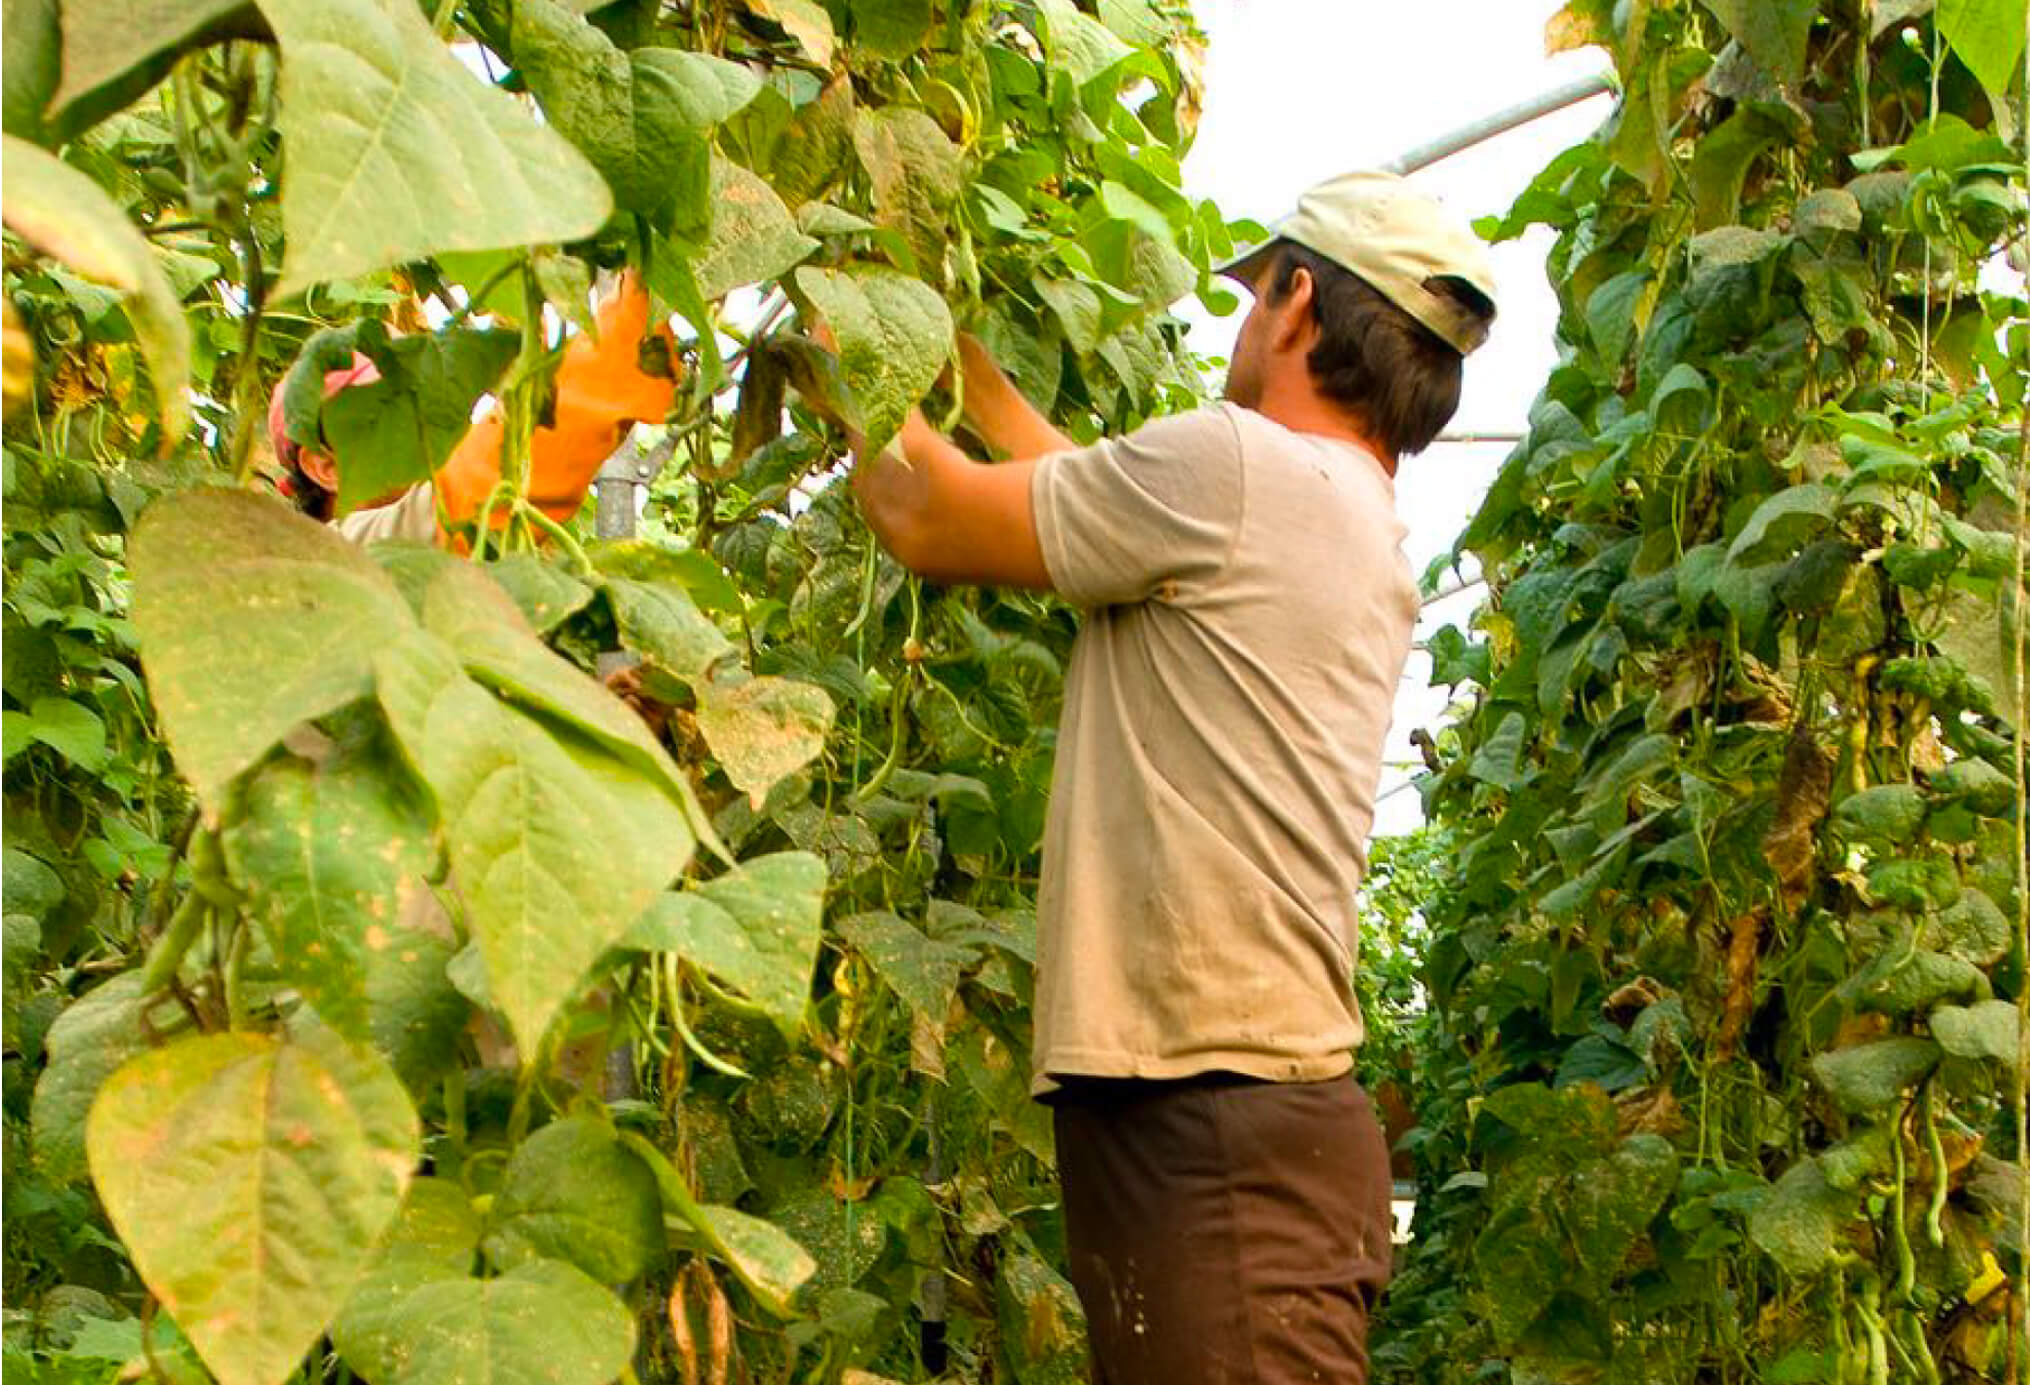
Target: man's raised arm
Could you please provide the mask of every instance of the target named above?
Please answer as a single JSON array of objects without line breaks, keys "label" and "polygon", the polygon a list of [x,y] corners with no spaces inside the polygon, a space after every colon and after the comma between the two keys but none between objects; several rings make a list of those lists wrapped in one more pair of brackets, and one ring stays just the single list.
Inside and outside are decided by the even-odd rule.
[{"label": "man's raised arm", "polygon": [[1068,450],[1077,445],[1049,422],[1007,377],[981,342],[969,334],[961,333],[958,342],[963,380],[962,403],[967,424],[989,447],[1013,461],[1029,461],[1053,452]]}]

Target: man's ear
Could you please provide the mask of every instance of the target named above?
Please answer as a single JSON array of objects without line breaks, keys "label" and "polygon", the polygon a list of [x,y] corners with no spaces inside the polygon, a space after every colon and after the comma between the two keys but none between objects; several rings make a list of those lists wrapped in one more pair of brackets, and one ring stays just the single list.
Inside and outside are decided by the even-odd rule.
[{"label": "man's ear", "polygon": [[1271,345],[1279,351],[1308,350],[1308,337],[1316,331],[1313,309],[1315,282],[1308,268],[1298,267],[1284,291],[1273,300],[1271,327]]},{"label": "man's ear", "polygon": [[325,454],[305,449],[298,453],[297,462],[298,469],[313,483],[326,492],[335,494],[338,484],[336,462]]}]

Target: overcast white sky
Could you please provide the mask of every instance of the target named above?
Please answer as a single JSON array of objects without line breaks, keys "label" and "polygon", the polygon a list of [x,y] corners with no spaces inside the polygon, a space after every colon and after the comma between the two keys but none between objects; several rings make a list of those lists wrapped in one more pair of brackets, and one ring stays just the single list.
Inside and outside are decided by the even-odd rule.
[{"label": "overcast white sky", "polygon": [[[1598,49],[1544,58],[1541,31],[1559,0],[1194,0],[1193,8],[1210,40],[1206,110],[1184,174],[1189,193],[1214,198],[1226,215],[1268,222],[1290,210],[1303,189],[1337,173],[1377,165],[1468,123],[1609,65]],[[1492,249],[1500,292],[1494,336],[1469,360],[1464,398],[1452,429],[1461,432],[1516,432],[1552,364],[1555,303],[1543,271],[1549,238],[1541,232]],[[1414,180],[1470,219],[1504,210],[1550,157],[1592,132],[1611,110],[1611,100],[1602,95],[1417,173]],[[1415,572],[1448,548],[1473,513],[1507,449],[1506,444],[1441,444],[1404,464],[1397,485],[1398,510],[1411,532],[1405,545]],[[1442,720],[1444,690],[1428,690],[1428,660],[1414,653],[1396,708],[1381,791],[1405,783],[1410,730]],[[1213,319],[1190,300],[1177,310],[1193,323],[1191,346],[1202,354],[1226,356],[1241,316]],[[1386,799],[1377,810],[1376,835],[1407,832],[1422,819],[1416,793],[1405,790]],[[1470,614],[1477,592],[1428,608],[1418,638]]]}]

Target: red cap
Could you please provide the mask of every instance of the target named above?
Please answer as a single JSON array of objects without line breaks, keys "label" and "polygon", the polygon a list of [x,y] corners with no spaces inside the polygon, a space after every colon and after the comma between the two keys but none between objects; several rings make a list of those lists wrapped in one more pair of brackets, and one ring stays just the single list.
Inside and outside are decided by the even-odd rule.
[{"label": "red cap", "polygon": [[[301,448],[286,432],[283,407],[284,382],[279,382],[272,393],[268,420],[271,442],[277,457],[283,464],[293,470],[298,468]],[[381,378],[374,363],[364,354],[355,352],[350,367],[327,372],[324,377],[324,398],[328,400],[350,386],[374,383]]]}]

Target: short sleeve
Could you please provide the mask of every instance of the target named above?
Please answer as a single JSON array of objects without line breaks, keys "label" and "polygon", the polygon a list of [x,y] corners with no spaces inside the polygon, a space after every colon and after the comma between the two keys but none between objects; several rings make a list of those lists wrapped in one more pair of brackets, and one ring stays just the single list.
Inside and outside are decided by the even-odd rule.
[{"label": "short sleeve", "polygon": [[337,520],[335,527],[340,536],[351,542],[362,545],[376,541],[394,539],[432,543],[438,535],[433,486],[426,482],[412,487],[390,504],[357,510]]},{"label": "short sleeve", "polygon": [[1032,482],[1032,506],[1045,565],[1056,591],[1084,607],[1131,604],[1208,582],[1221,570],[1233,551],[1242,520],[1244,481],[1239,431],[1226,407],[1217,407],[1157,420],[1129,435],[1039,459]]}]

